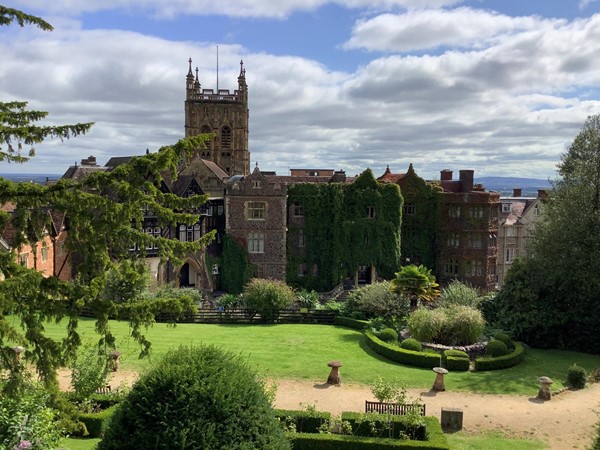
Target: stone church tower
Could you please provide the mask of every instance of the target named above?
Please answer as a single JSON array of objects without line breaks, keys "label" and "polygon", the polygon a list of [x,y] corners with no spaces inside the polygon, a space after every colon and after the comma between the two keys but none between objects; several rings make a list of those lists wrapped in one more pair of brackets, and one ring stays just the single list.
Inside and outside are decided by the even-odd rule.
[{"label": "stone church tower", "polygon": [[248,147],[248,125],[249,121],[248,92],[243,61],[240,62],[240,73],[238,77],[238,89],[232,93],[228,90],[220,89],[216,92],[212,89],[202,89],[198,76],[198,67],[195,71],[195,77],[192,71],[192,61],[190,57],[189,62],[189,69],[186,79],[185,124],[185,137],[206,133],[213,133],[214,137],[206,150],[200,150],[200,157],[214,162],[230,175],[248,175],[250,171],[250,153]]}]

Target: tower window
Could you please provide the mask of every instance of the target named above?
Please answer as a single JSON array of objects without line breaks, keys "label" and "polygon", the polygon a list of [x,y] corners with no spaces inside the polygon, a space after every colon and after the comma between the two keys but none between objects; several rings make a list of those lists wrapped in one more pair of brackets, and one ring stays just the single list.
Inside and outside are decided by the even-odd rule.
[{"label": "tower window", "polygon": [[224,126],[221,131],[221,148],[224,149],[229,149],[231,146],[231,130],[228,126]]}]

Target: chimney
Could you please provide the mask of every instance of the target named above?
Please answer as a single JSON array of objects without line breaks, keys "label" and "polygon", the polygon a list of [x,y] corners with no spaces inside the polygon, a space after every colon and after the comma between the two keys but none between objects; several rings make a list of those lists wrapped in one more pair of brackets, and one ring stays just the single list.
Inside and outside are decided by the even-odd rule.
[{"label": "chimney", "polygon": [[522,195],[522,189],[520,188],[513,188],[513,197],[521,197]]},{"label": "chimney", "polygon": [[459,173],[459,178],[461,182],[461,191],[464,192],[469,192],[473,191],[474,170],[460,170]]},{"label": "chimney", "polygon": [[545,199],[547,195],[547,191],[544,189],[538,189],[537,198],[541,199]]},{"label": "chimney", "polygon": [[81,165],[84,166],[97,166],[96,157],[94,156],[88,156],[90,157],[81,160]]},{"label": "chimney", "polygon": [[[346,175],[345,171],[341,170],[337,171],[335,171],[333,176],[331,177],[330,182],[345,182],[346,180]],[[389,171],[389,166],[388,169]]]},{"label": "chimney", "polygon": [[443,169],[440,173],[440,177],[441,181],[451,181],[453,176],[453,174],[452,170],[447,169]]}]

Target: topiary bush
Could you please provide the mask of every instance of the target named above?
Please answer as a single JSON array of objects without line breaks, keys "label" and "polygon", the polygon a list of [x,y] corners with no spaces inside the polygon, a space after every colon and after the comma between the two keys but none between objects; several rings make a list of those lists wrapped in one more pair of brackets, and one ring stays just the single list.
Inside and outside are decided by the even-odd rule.
[{"label": "topiary bush", "polygon": [[573,388],[577,389],[581,389],[585,387],[587,380],[587,374],[586,369],[576,364],[572,364],[574,365],[570,366],[567,372],[567,385]]},{"label": "topiary bush", "polygon": [[488,342],[486,349],[486,356],[495,357],[503,356],[508,355],[509,351],[507,345],[503,342],[499,340],[493,339]]},{"label": "topiary bush", "polygon": [[98,445],[99,450],[119,449],[234,448],[289,449],[289,444],[275,418],[273,410],[262,385],[257,379],[256,375],[240,357],[213,346],[181,347],[168,353],[159,363],[137,381],[125,399],[118,407],[111,419],[103,439]]},{"label": "topiary bush", "polygon": [[461,350],[451,349],[449,349],[444,351],[444,355],[447,357],[452,357],[469,359],[469,355],[465,352]]},{"label": "topiary bush", "polygon": [[390,343],[394,343],[398,341],[398,334],[394,329],[390,328],[384,328],[378,335],[378,336],[382,341]]},{"label": "topiary bush", "polygon": [[413,338],[409,338],[405,339],[401,342],[400,347],[405,349],[419,352],[422,351],[422,347],[421,342]]}]

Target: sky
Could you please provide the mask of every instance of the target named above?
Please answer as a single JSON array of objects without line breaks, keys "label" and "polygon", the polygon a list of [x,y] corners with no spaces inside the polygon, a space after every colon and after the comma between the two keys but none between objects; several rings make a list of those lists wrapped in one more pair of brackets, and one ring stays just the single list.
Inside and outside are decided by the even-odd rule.
[{"label": "sky", "polygon": [[600,114],[600,0],[85,0],[19,0],[7,5],[44,18],[56,28],[52,32],[15,25],[0,28],[0,101],[27,100],[31,108],[50,112],[44,124],[96,122],[90,133],[67,141],[53,140],[36,145],[36,156],[23,165],[0,162],[0,173],[64,173],[69,166],[93,154],[102,165],[112,156],[138,155],[177,142],[184,134],[185,77],[191,57],[203,88],[217,88],[217,46],[219,88],[235,90],[242,58],[249,88],[251,164],[284,176],[292,168],[336,169],[353,176],[369,168],[379,177],[388,165],[394,173],[405,172],[410,162],[423,178],[438,178],[441,169],[475,169],[475,176],[507,176],[554,179],[557,165],[589,115]]}]

